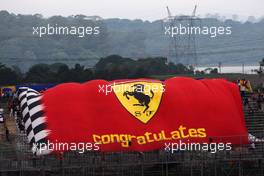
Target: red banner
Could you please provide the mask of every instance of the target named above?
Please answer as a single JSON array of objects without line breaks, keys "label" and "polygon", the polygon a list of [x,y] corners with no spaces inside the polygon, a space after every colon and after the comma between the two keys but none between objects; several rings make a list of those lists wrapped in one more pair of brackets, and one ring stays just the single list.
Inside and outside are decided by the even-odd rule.
[{"label": "red banner", "polygon": [[[145,151],[163,148],[165,143],[182,141],[187,143],[192,142],[204,143],[219,142],[237,144],[248,142],[241,100],[238,87],[234,84],[222,79],[210,79],[196,80],[189,78],[178,77],[169,79],[163,82],[145,79],[127,80],[121,80],[113,82],[109,82],[102,80],[96,80],[81,84],[74,83],[62,84],[46,91],[43,95],[42,99],[47,124],[47,128],[50,132],[48,136],[49,141],[56,143],[98,143],[101,151]],[[236,136],[246,136],[242,138]]]}]

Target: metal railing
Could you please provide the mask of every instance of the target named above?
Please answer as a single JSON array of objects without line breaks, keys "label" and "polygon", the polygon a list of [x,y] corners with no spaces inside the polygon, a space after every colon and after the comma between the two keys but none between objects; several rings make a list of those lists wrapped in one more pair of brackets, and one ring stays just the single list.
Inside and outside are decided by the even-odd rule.
[{"label": "metal railing", "polygon": [[[15,142],[7,144],[0,144],[0,173],[26,175],[30,172],[30,175],[87,175],[171,175],[175,174],[184,175],[200,175],[204,176],[233,175],[246,175],[250,173],[256,175],[263,175],[264,171],[264,142],[256,142],[254,147],[250,144],[239,144],[235,146],[229,151],[219,151],[215,153],[208,151],[178,151],[173,153],[163,150],[147,152],[110,152],[106,153],[96,152],[86,152],[81,154],[77,152],[67,152],[62,155],[50,155],[37,157],[33,155],[28,144],[25,141],[25,136],[17,135],[12,137]],[[257,135],[264,137],[264,133]],[[221,138],[215,139],[221,141]]]}]

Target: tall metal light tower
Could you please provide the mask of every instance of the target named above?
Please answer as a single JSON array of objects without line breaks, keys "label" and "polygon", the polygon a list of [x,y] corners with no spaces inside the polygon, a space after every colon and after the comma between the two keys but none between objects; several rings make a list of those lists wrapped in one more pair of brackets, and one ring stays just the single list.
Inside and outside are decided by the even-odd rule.
[{"label": "tall metal light tower", "polygon": [[[176,63],[182,63],[188,65],[196,66],[197,64],[197,59],[195,33],[187,32],[186,34],[182,35],[180,35],[170,36],[170,40],[168,56],[169,59]],[[201,19],[196,16],[196,13],[197,7],[196,5],[191,15],[185,15],[173,16],[168,6],[166,7],[168,15],[167,18],[162,22],[164,22],[164,26],[168,26],[168,24],[171,29],[173,28],[181,26],[180,25],[190,29],[195,26],[195,22],[198,21],[200,27],[200,23]]]}]

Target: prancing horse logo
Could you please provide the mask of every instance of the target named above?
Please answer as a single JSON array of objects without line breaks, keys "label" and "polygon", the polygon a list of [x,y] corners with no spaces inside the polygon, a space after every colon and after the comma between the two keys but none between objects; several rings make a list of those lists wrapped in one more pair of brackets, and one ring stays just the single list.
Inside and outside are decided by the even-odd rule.
[{"label": "prancing horse logo", "polygon": [[149,108],[149,104],[151,100],[154,96],[154,93],[151,88],[150,90],[151,96],[144,94],[144,85],[142,84],[135,84],[132,86],[134,89],[134,91],[133,92],[125,91],[123,94],[124,97],[125,95],[128,100],[130,99],[129,96],[133,96],[137,100],[139,104],[133,104],[133,106],[145,106],[145,108],[143,112],[144,114]]},{"label": "prancing horse logo", "polygon": [[138,81],[136,82],[131,82],[114,84],[113,83],[112,88],[116,96],[120,102],[126,109],[127,111],[139,120],[144,123],[146,123],[154,116],[158,109],[162,96],[164,89],[163,91],[163,86],[161,82],[152,82]]}]

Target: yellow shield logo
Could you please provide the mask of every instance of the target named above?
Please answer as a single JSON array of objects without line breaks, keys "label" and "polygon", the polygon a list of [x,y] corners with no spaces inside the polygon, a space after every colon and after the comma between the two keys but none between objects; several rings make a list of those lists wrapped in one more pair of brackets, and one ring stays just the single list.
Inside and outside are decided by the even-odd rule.
[{"label": "yellow shield logo", "polygon": [[114,84],[112,85],[112,89],[120,102],[126,109],[127,111],[139,120],[144,123],[146,123],[154,116],[157,111],[160,104],[161,100],[164,90],[163,84],[159,82],[158,82],[137,81],[139,82],[131,82]]}]

